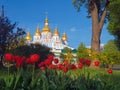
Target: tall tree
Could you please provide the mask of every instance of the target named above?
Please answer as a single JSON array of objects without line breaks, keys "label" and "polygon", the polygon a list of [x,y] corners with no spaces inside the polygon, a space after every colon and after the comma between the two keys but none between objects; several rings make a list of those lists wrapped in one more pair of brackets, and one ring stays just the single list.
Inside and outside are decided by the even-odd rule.
[{"label": "tall tree", "polygon": [[88,59],[89,55],[88,50],[83,43],[80,43],[80,44],[77,50],[77,58],[83,58]]},{"label": "tall tree", "polygon": [[99,60],[100,58],[101,62],[105,63],[111,66],[111,65],[115,64],[119,64],[120,62],[120,51],[119,53],[117,46],[116,48],[115,41],[114,40],[110,40],[110,42],[109,40],[107,44],[105,44],[104,49],[100,54]]},{"label": "tall tree", "polygon": [[109,7],[110,12],[109,19],[108,29],[111,34],[114,35],[116,43],[116,44],[120,51],[120,0],[113,0],[113,4],[112,2]]},{"label": "tall tree", "polygon": [[18,41],[18,38],[26,33],[24,31],[22,28],[17,28],[17,29],[16,33],[14,29],[16,26],[16,22],[12,24],[10,20],[6,17],[4,15],[4,8],[2,5],[2,11],[0,17],[0,56],[2,57],[6,51],[7,46],[8,47],[12,47],[16,45],[17,45]]},{"label": "tall tree", "polygon": [[95,51],[99,53],[100,51],[100,38],[103,26],[106,18],[107,14],[108,7],[110,0],[72,0],[73,4],[77,9],[79,11],[81,6],[83,5],[87,6],[89,18],[90,16],[92,19],[92,35],[91,44],[91,48],[95,50]]}]

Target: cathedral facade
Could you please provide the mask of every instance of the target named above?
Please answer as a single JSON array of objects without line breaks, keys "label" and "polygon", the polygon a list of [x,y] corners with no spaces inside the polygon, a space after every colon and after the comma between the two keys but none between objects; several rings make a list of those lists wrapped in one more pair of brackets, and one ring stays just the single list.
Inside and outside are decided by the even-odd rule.
[{"label": "cathedral facade", "polygon": [[60,54],[62,49],[66,47],[71,48],[72,50],[72,48],[68,46],[68,42],[66,33],[64,32],[62,37],[61,38],[58,30],[58,28],[55,28],[54,32],[52,34],[51,29],[49,26],[49,22],[47,17],[46,16],[45,23],[45,24],[41,32],[40,33],[40,29],[37,27],[35,32],[33,38],[31,37],[30,32],[27,32],[27,34],[25,38],[26,40],[26,44],[32,44],[30,43],[37,44],[35,43],[39,44],[44,45],[50,48],[51,48],[51,52],[53,52],[57,58],[58,57],[59,57]]}]

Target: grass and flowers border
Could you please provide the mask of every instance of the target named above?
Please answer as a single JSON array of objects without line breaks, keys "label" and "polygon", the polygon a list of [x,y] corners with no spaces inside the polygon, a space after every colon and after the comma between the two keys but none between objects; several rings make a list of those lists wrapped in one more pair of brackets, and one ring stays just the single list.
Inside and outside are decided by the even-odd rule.
[{"label": "grass and flowers border", "polygon": [[[120,85],[118,80],[119,76],[117,79],[115,78],[118,73],[119,72],[115,71],[113,73],[113,70],[109,68],[108,69],[102,68],[97,68],[100,66],[100,62],[98,61],[94,61],[88,60],[81,58],[76,61],[76,63],[73,63],[67,60],[65,60],[61,62],[56,57],[55,59],[53,55],[49,55],[44,61],[40,62],[40,55],[36,54],[32,54],[30,57],[14,55],[10,53],[6,53],[8,54],[5,54],[5,60],[7,64],[7,72],[4,73],[0,78],[0,90],[118,90],[118,89]],[[10,65],[14,65],[11,67],[14,67],[14,71],[10,66]],[[91,66],[92,63],[92,68]]]}]

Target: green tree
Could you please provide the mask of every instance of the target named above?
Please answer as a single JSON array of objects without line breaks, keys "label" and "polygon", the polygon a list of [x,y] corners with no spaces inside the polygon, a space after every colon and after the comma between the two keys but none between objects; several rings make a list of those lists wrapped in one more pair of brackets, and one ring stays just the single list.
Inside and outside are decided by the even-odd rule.
[{"label": "green tree", "polygon": [[83,43],[80,43],[80,44],[77,50],[77,58],[80,58],[89,59],[89,54],[88,47],[87,49]]},{"label": "green tree", "polygon": [[109,7],[111,8],[109,8],[110,12],[110,16],[109,14],[110,17],[108,27],[109,32],[115,37],[116,44],[120,51],[120,0],[113,0],[113,4],[112,2]]},{"label": "green tree", "polygon": [[60,56],[62,59],[67,60],[72,60],[73,56],[72,51],[70,48],[66,47],[62,50],[62,52]]},{"label": "green tree", "polygon": [[107,64],[110,65],[116,64],[120,63],[120,51],[119,53],[117,46],[116,48],[115,41],[114,40],[110,40],[104,47],[104,49],[100,54],[100,58],[102,62]]},{"label": "green tree", "polygon": [[19,43],[18,38],[20,37],[25,34],[25,33],[24,29],[18,27],[15,33],[15,30],[14,30],[16,26],[16,21],[15,23],[11,23],[11,22],[8,18],[4,16],[4,9],[2,5],[2,14],[0,16],[0,56],[2,57],[6,51],[7,50],[13,48],[17,45],[18,45],[18,41]]},{"label": "green tree", "polygon": [[103,26],[107,15],[107,13],[109,2],[112,0],[72,0],[73,4],[77,9],[79,11],[81,6],[85,5],[87,8],[89,17],[91,17],[92,21],[92,35],[91,44],[91,48],[97,51],[98,52],[100,52],[100,38]]},{"label": "green tree", "polygon": [[12,33],[10,37],[9,35],[9,39],[7,44],[6,42],[6,51],[8,51],[9,50],[17,47],[25,44],[25,39],[24,38],[25,32],[23,28],[17,28],[17,32]]}]

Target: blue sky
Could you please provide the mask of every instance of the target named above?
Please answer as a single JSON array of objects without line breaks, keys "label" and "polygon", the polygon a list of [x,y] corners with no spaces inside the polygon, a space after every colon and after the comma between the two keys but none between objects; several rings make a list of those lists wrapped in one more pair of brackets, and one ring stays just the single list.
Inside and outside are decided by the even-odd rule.
[{"label": "blue sky", "polygon": [[[91,23],[91,19],[89,19],[85,16],[87,16],[86,8],[82,8],[80,12],[77,12],[77,11],[72,4],[72,0],[0,0],[0,7],[2,4],[3,3],[5,7],[5,16],[8,16],[11,21],[14,22],[16,21],[18,24],[17,26],[21,27],[26,29],[26,32],[30,31],[31,32],[31,36],[34,35],[35,30],[37,26],[39,26],[41,31],[44,26],[44,21],[46,17],[46,12],[48,13],[49,25],[51,29],[52,33],[53,32],[57,24],[57,26],[61,37],[64,31],[65,32],[66,32],[68,39],[69,45],[75,48],[77,48],[82,41],[86,46],[90,46],[91,44]],[[101,42],[102,44],[106,44],[108,40],[113,39],[113,36],[110,35],[107,30],[107,24],[105,24],[103,28],[102,34],[101,37]]]}]

